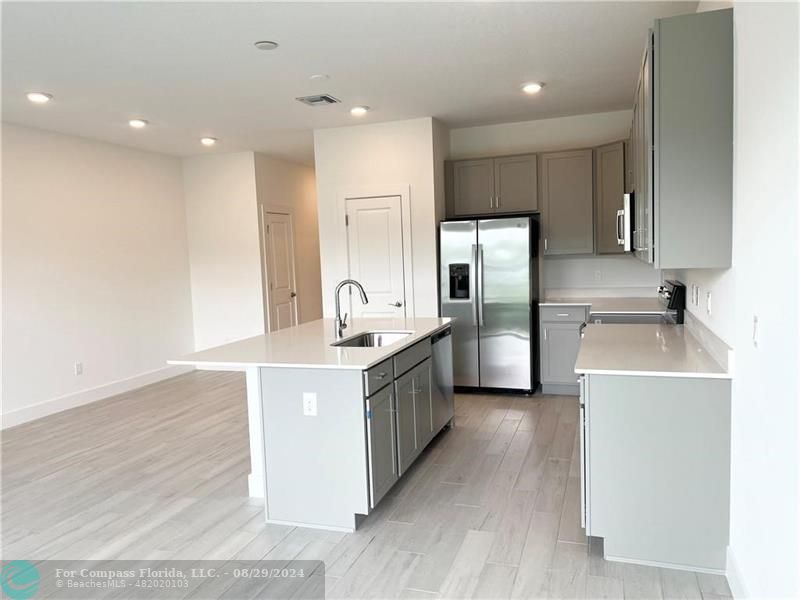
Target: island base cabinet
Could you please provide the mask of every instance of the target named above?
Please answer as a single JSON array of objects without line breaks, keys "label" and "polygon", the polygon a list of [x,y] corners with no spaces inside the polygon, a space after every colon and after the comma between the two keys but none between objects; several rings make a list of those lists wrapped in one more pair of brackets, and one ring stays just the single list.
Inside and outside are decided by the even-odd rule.
[{"label": "island base cabinet", "polygon": [[396,454],[397,442],[395,434],[396,428],[394,392],[393,387],[389,385],[371,397],[367,399],[368,439],[370,482],[370,505],[373,509],[397,481],[399,477]]},{"label": "island base cabinet", "polygon": [[431,359],[426,360],[395,380],[395,386],[397,401],[397,440],[399,475],[403,474],[418,456],[433,436],[431,397]]},{"label": "island base cabinet", "polygon": [[730,436],[730,381],[723,379],[605,375],[584,376],[582,387],[585,414],[584,447],[586,454],[584,467],[587,535],[604,538],[605,559],[661,566],[725,572],[729,526]]}]

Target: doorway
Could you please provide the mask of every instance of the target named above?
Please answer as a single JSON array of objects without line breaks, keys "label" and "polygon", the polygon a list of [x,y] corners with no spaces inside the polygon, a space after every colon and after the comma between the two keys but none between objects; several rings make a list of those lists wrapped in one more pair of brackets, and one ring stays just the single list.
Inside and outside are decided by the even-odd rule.
[{"label": "doorway", "polygon": [[407,242],[404,238],[404,227],[401,195],[357,198],[346,198],[345,206],[348,258],[348,276],[360,282],[364,286],[370,302],[364,306],[360,301],[353,301],[351,294],[349,312],[354,317],[378,317],[403,318],[407,316],[406,262]]},{"label": "doorway", "polygon": [[266,298],[267,330],[271,332],[298,324],[297,294],[296,288],[295,259],[292,218],[290,214],[266,211],[262,208],[263,251],[262,256]]}]

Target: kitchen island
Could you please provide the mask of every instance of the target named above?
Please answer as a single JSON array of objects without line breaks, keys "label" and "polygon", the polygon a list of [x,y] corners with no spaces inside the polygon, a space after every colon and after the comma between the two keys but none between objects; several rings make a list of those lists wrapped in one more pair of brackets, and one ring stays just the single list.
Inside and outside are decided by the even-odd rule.
[{"label": "kitchen island", "polygon": [[574,368],[580,383],[582,520],[587,536],[602,537],[605,559],[671,568],[723,573],[726,567],[729,520],[731,374],[717,362],[687,326],[665,324],[593,325],[586,326]]},{"label": "kitchen island", "polygon": [[357,516],[369,513],[441,429],[451,423],[453,415],[452,354],[450,347],[450,318],[419,318],[415,319],[354,319],[341,338],[337,337],[334,319],[323,319],[197,352],[169,362],[178,365],[191,365],[201,369],[242,370],[246,372],[251,465],[249,495],[265,499],[266,522],[348,531],[356,528]]}]

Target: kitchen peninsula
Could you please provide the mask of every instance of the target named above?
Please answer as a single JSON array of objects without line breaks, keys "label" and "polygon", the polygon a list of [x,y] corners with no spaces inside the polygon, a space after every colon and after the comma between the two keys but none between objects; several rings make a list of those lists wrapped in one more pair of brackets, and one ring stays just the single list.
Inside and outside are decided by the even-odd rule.
[{"label": "kitchen peninsula", "polygon": [[190,354],[169,363],[206,369],[243,370],[246,374],[251,464],[249,495],[265,498],[266,522],[353,532],[359,515],[367,515],[408,468],[437,433],[453,420],[452,361],[449,318],[419,318],[415,319],[354,319],[341,338],[336,335],[334,319],[322,319]]}]

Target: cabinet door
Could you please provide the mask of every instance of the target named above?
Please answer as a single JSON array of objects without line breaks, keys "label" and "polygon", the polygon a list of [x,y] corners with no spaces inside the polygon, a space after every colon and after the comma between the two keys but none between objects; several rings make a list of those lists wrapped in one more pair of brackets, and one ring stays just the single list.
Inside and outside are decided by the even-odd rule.
[{"label": "cabinet door", "polygon": [[375,507],[382,498],[398,479],[398,472],[396,452],[394,392],[393,387],[389,386],[367,399],[368,421],[368,442],[371,507]]},{"label": "cabinet door", "polygon": [[637,94],[637,107],[636,116],[638,123],[637,153],[635,157],[637,174],[635,194],[635,234],[633,239],[635,246],[635,255],[641,260],[648,263],[653,263],[653,233],[652,229],[653,209],[653,141],[652,134],[653,130],[652,67],[652,52],[648,41],[648,47],[644,57]]},{"label": "cabinet door", "polygon": [[580,323],[563,323],[543,322],[542,327],[542,371],[541,378],[543,383],[566,384],[575,384],[577,379],[574,369],[580,343]]},{"label": "cabinet door", "polygon": [[432,360],[429,358],[414,369],[415,374],[414,378],[415,388],[414,401],[415,401],[416,437],[419,452],[426,447],[434,435],[433,412],[432,399],[433,401],[431,380],[432,374]]},{"label": "cabinet door", "polygon": [[395,380],[396,413],[397,421],[396,433],[397,437],[398,471],[399,475],[403,474],[413,462],[419,453],[419,446],[417,442],[417,433],[415,411],[415,393],[416,387],[415,370],[412,370]]},{"label": "cabinet door", "polygon": [[538,210],[537,160],[536,155],[526,155],[496,158],[494,162],[495,207],[500,212],[526,212]]},{"label": "cabinet door", "polygon": [[624,253],[624,248],[617,243],[618,229],[617,211],[623,208],[624,183],[625,175],[624,155],[625,153],[623,141],[596,148],[594,153],[595,165],[595,184],[594,188],[595,198],[595,222],[596,248],[598,254],[611,254]]},{"label": "cabinet door", "polygon": [[545,254],[590,254],[594,251],[592,150],[579,150],[545,154],[541,156],[542,204],[544,224]]},{"label": "cabinet door", "polygon": [[482,159],[480,160],[460,161],[453,163],[454,211],[456,215],[476,215],[494,212],[494,166],[493,159]]}]

